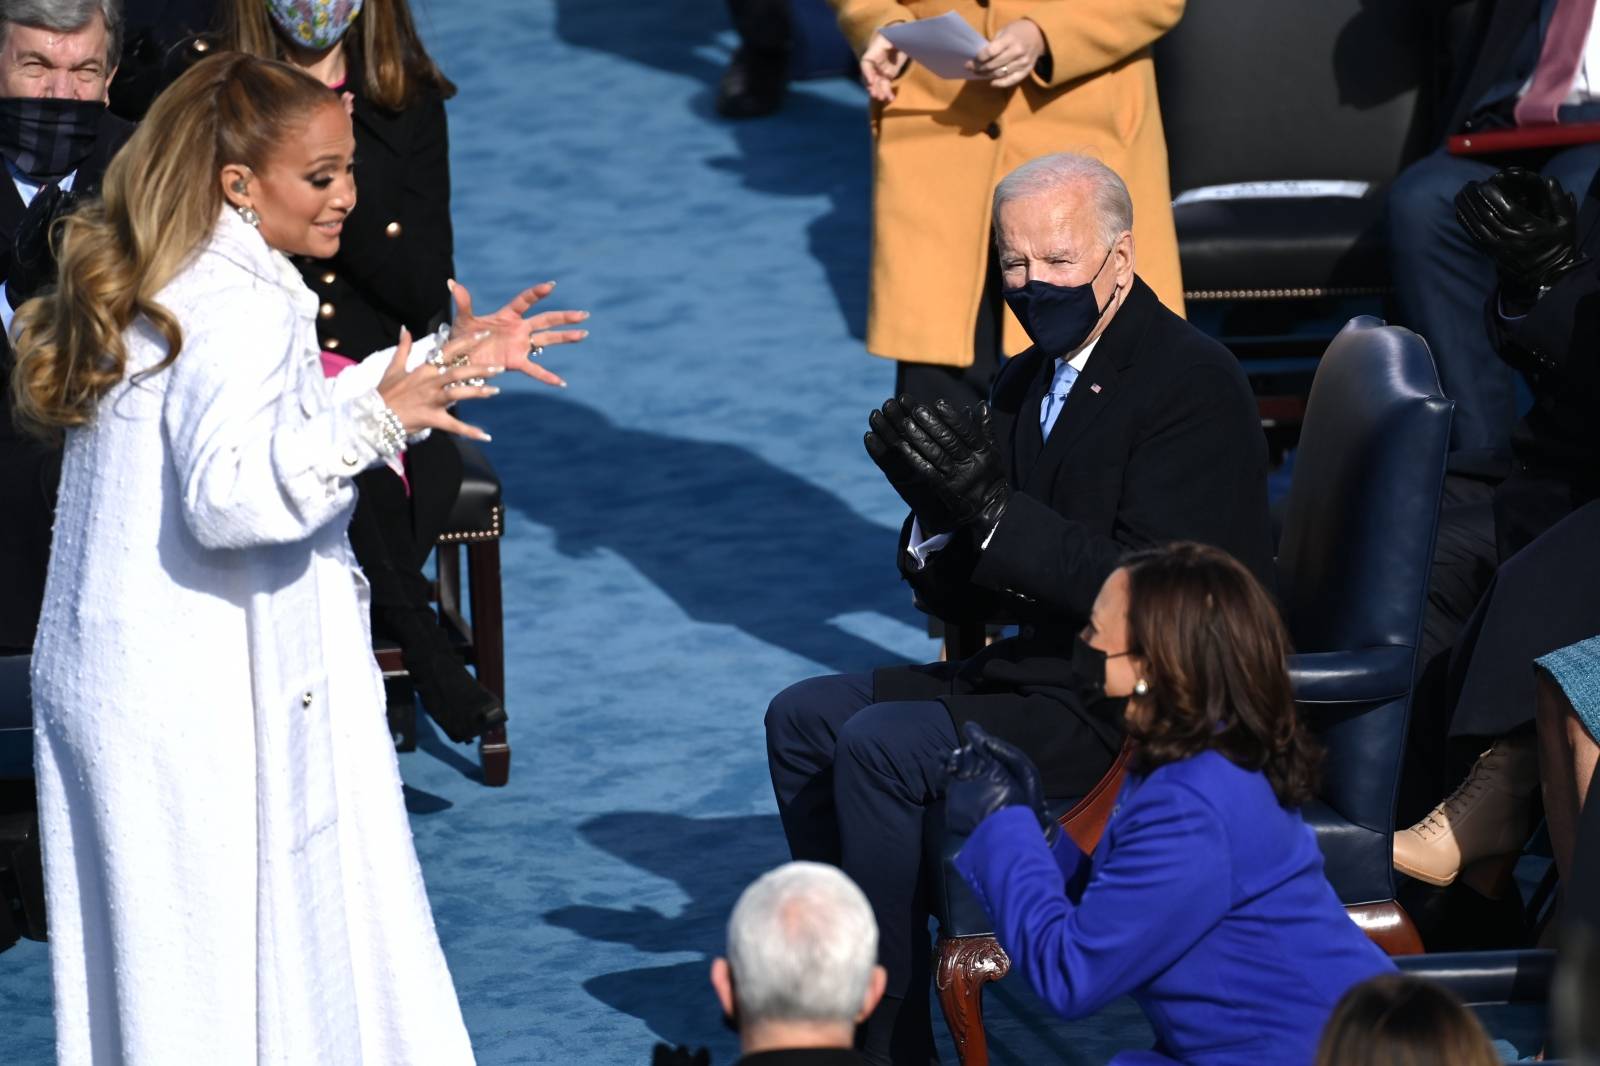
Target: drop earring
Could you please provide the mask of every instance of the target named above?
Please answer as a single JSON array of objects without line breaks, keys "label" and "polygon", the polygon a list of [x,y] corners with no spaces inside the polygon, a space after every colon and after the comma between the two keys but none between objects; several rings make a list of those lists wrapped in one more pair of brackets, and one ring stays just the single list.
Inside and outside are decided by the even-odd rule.
[{"label": "drop earring", "polygon": [[[248,205],[235,205],[235,210],[243,221],[252,227],[259,228],[260,220],[259,213],[252,207]],[[246,184],[242,179],[233,181],[231,188],[234,193],[242,195],[248,190]]]}]

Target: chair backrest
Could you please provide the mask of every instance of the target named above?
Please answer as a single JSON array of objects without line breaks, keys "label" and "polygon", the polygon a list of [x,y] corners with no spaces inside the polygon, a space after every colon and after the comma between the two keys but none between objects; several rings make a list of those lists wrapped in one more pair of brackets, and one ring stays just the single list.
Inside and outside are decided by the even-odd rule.
[{"label": "chair backrest", "polygon": [[30,655],[7,655],[0,657],[0,780],[31,780],[33,776],[33,738],[30,679]]},{"label": "chair backrest", "polygon": [[1209,185],[1282,180],[1331,180],[1386,181],[1423,151],[1432,120],[1419,106],[1419,87],[1427,82],[1432,53],[1428,24],[1421,4],[1380,4],[1367,0],[1319,0],[1313,3],[1278,0],[1211,0],[1190,4],[1178,25],[1155,45],[1155,59],[1174,193]]},{"label": "chair backrest", "polygon": [[1420,336],[1370,317],[1352,319],[1330,344],[1315,374],[1298,448],[1277,561],[1278,591],[1288,628],[1298,652],[1346,651],[1389,646],[1417,647],[1435,540],[1453,403],[1442,395],[1431,353]]}]

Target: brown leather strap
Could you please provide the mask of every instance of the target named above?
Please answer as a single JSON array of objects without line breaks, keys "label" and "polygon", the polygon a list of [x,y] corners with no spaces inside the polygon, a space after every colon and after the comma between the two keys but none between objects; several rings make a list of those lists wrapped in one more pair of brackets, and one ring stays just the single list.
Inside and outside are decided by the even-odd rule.
[{"label": "brown leather strap", "polygon": [[1086,855],[1093,852],[1109,820],[1126,773],[1132,747],[1130,739],[1125,741],[1115,760],[1107,772],[1087,795],[1059,819],[1060,826]]}]

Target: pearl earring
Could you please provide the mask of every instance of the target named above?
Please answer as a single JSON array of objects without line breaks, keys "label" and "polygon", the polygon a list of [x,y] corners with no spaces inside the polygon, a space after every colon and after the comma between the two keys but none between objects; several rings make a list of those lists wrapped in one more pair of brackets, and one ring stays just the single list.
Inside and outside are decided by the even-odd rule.
[{"label": "pearl earring", "polygon": [[1144,679],[1138,679],[1133,688],[1134,695],[1143,696],[1148,694],[1150,686]]}]

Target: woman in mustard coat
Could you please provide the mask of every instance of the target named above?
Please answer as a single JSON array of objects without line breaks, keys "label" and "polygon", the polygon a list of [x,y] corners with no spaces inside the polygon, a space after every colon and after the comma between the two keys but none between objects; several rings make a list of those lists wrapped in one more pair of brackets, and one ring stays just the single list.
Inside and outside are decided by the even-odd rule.
[{"label": "woman in mustard coat", "polygon": [[[871,121],[876,146],[873,253],[867,344],[870,353],[898,361],[897,389],[930,401],[942,395],[967,404],[985,398],[1000,357],[1028,348],[1029,340],[1000,299],[997,272],[992,268],[991,199],[997,180],[1031,158],[1063,150],[1096,156],[1123,177],[1133,197],[1137,271],[1168,307],[1182,314],[1183,302],[1165,143],[1149,46],[1180,20],[1185,0],[830,0],[847,37],[862,59],[862,75],[873,98]],[[938,16],[954,10],[990,42],[974,63],[975,80],[943,80],[899,52],[879,31],[891,24]]]}]

